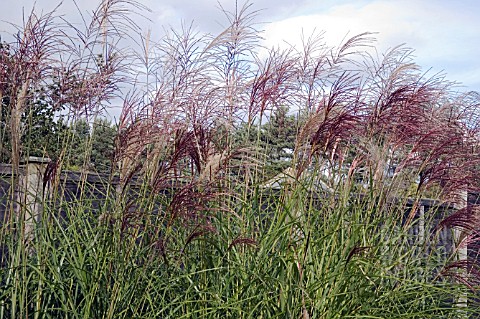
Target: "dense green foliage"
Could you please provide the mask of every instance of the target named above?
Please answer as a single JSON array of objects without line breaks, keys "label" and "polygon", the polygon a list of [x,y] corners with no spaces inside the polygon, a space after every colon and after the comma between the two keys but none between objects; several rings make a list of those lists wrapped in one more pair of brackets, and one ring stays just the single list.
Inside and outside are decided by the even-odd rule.
[{"label": "dense green foliage", "polygon": [[68,148],[64,151],[71,153],[64,155],[67,162],[67,168],[75,170],[78,170],[84,167],[88,170],[103,173],[107,173],[111,172],[111,166],[114,146],[114,142],[117,131],[114,125],[110,121],[99,118],[94,120],[91,126],[86,120],[81,119],[73,123],[70,130],[71,145],[76,145],[75,149]]},{"label": "dense green foliage", "polygon": [[[25,110],[21,115],[22,131],[22,155],[26,157],[31,156],[46,156],[54,157],[58,155],[62,143],[61,138],[65,133],[66,127],[61,120],[56,120],[54,111],[51,105],[47,102],[48,90],[42,89],[34,94]],[[9,96],[3,96],[1,103],[0,134],[1,139],[0,144],[0,159],[3,163],[7,163],[11,161],[11,132],[9,126],[11,115]]]},{"label": "dense green foliage", "polygon": [[[348,189],[339,190],[348,200],[329,198],[314,202],[305,190],[307,185],[298,184],[289,187],[276,196],[260,190],[253,192],[245,202],[232,197],[210,201],[210,211],[198,211],[207,218],[195,225],[185,225],[183,221],[168,222],[168,216],[139,210],[132,214],[121,214],[122,203],[112,198],[100,212],[109,216],[102,220],[91,214],[88,201],[66,205],[66,216],[62,218],[48,208],[36,229],[34,241],[26,248],[16,237],[5,237],[9,253],[8,267],[3,267],[0,273],[3,286],[0,296],[1,317],[81,318],[290,318],[308,314],[309,318],[459,318],[453,302],[457,293],[470,293],[440,273],[447,262],[444,255],[432,253],[430,248],[438,244],[435,238],[419,239],[410,232],[418,225],[402,225],[403,210],[401,205],[378,205],[377,199],[354,200]],[[231,213],[214,213],[215,205],[230,205]],[[146,207],[154,204],[136,197],[135,205]],[[168,197],[157,197],[155,202],[170,205]],[[472,303],[467,310],[478,315],[478,308]],[[426,221],[426,228],[432,229],[431,219]]]}]

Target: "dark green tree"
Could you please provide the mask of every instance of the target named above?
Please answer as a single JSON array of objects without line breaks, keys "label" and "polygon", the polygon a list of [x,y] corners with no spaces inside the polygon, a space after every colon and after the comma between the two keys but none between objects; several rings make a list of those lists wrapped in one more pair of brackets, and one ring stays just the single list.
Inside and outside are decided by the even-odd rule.
[{"label": "dark green tree", "polygon": [[272,115],[269,122],[263,125],[261,139],[267,152],[269,165],[274,172],[278,172],[289,166],[292,159],[295,144],[295,140],[297,133],[298,122],[296,116],[288,114],[289,110],[288,107],[281,106],[275,110]]},{"label": "dark green tree", "polygon": [[250,125],[250,127],[245,124],[240,125],[236,130],[234,136],[234,144],[238,147],[252,147],[265,157],[267,162],[266,169],[266,179],[277,174],[281,171],[289,166],[291,162],[295,145],[295,140],[298,128],[301,121],[297,116],[290,114],[288,107],[278,107],[271,115],[267,123]]},{"label": "dark green tree", "polygon": [[114,148],[114,142],[117,131],[116,127],[109,120],[101,118],[97,118],[93,123],[92,136],[92,146],[91,161],[95,168],[99,172],[106,173],[110,172],[111,168],[111,162],[113,154]]},{"label": "dark green tree", "polygon": [[[43,88],[29,95],[31,96],[25,111],[21,117],[21,124],[22,128],[21,135],[21,156],[26,157],[31,156],[56,158],[62,148],[62,138],[67,128],[62,119],[59,111],[55,111],[48,100],[48,89]],[[1,103],[0,132],[0,161],[4,163],[10,162],[11,158],[11,136],[9,124],[11,113],[9,100],[9,96],[3,96]]]},{"label": "dark green tree", "polygon": [[77,170],[84,168],[102,173],[109,173],[111,169],[111,160],[114,148],[114,140],[117,133],[117,129],[109,120],[102,118],[97,118],[90,124],[86,119],[82,118],[70,124],[68,128],[69,139],[69,143],[72,147],[69,148],[65,157],[68,169]]},{"label": "dark green tree", "polygon": [[86,166],[88,167],[90,162],[88,150],[89,150],[90,128],[89,124],[86,120],[82,118],[75,121],[69,125],[67,141],[67,144],[71,146],[67,148],[65,157],[67,166],[67,168],[74,170],[78,170]]},{"label": "dark green tree", "polygon": [[38,94],[22,117],[22,121],[24,128],[21,140],[22,142],[22,156],[45,156],[53,159],[57,158],[64,142],[62,138],[67,127],[58,112],[55,112],[50,103],[48,103],[47,90],[41,89]]}]

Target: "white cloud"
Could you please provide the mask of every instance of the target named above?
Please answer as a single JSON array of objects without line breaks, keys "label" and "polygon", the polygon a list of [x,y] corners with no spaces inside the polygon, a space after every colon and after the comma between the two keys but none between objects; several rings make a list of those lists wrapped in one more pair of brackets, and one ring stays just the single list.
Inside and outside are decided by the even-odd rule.
[{"label": "white cloud", "polygon": [[324,37],[327,44],[332,45],[338,45],[347,34],[351,36],[364,32],[380,32],[375,36],[378,40],[377,47],[380,52],[403,43],[415,50],[416,61],[425,69],[432,67],[435,71],[445,70],[447,73],[460,77],[456,80],[462,81],[473,89],[480,90],[480,63],[476,56],[480,50],[480,20],[472,14],[472,8],[468,6],[459,6],[445,1],[387,0],[378,0],[356,5],[351,3],[331,7],[320,12],[290,18],[274,22],[266,26],[266,46],[281,44],[283,40],[294,45],[300,45],[300,36],[302,31],[307,36],[312,33],[314,29],[326,32]]}]

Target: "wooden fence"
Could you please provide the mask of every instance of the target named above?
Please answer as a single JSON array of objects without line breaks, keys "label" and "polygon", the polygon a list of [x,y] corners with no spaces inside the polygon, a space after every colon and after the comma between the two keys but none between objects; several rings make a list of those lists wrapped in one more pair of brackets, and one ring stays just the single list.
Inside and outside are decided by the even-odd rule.
[{"label": "wooden fence", "polygon": [[[25,225],[27,234],[33,228],[43,209],[43,204],[50,186],[44,178],[49,161],[41,158],[32,157],[22,165],[15,175],[10,164],[0,164],[0,226],[9,218],[8,213],[18,211],[20,205],[26,205]],[[107,191],[115,190],[119,184],[119,178],[111,178],[107,175],[103,174],[62,171],[58,175],[56,194],[61,197],[62,203],[70,203],[80,200],[89,200],[90,207],[94,210],[99,208],[105,201]],[[447,216],[457,209],[454,204],[443,203],[430,199],[421,199],[420,201],[406,200],[406,207],[405,216],[410,216],[412,207],[416,207],[414,214],[415,225],[409,229],[412,245],[427,241],[436,226]],[[446,229],[441,229],[436,233],[438,237],[436,251],[447,256],[453,252],[455,245],[455,234]],[[479,261],[479,248],[471,246],[468,251],[469,257]],[[468,198],[468,205],[475,205],[479,201],[478,197],[471,194]],[[426,226],[425,216],[431,216],[434,212],[434,221]],[[275,197],[275,189],[265,197]],[[321,198],[313,198],[320,204]],[[135,192],[135,184],[131,189]],[[17,185],[15,190],[12,185]]]}]

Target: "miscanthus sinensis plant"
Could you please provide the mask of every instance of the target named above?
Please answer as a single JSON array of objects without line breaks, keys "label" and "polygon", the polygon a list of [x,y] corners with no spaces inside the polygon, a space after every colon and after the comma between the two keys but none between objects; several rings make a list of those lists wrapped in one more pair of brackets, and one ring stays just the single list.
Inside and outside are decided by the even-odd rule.
[{"label": "miscanthus sinensis plant", "polygon": [[[304,38],[302,47],[271,49],[262,47],[260,26],[255,23],[257,14],[250,4],[223,11],[227,25],[217,36],[198,34],[192,25],[170,31],[157,43],[148,36],[134,36],[139,31],[131,14],[144,8],[135,1],[104,0],[82,30],[51,13],[41,16],[31,14],[13,42],[1,46],[0,98],[8,114],[3,124],[10,127],[13,174],[20,170],[22,128],[18,119],[37,88],[50,86],[49,103],[72,121],[95,118],[111,102],[123,101],[110,174],[100,176],[101,184],[89,185],[86,168],[81,176],[75,201],[67,198],[60,178],[62,167],[76,149],[67,133],[59,142],[63,147],[44,175],[44,189],[50,189],[31,233],[24,231],[32,212],[10,191],[1,227],[0,318],[456,318],[479,314],[476,292],[480,273],[475,256],[464,253],[466,247],[474,248],[478,240],[478,207],[464,204],[465,194],[476,192],[479,185],[478,117],[479,93],[459,93],[441,74],[427,75],[412,61],[410,49],[400,46],[380,55],[374,54],[372,34],[360,34],[334,47],[326,46],[319,35]],[[297,113],[295,142],[287,169],[273,176],[267,166],[265,140],[261,126],[281,107]],[[124,38],[137,39],[138,50],[122,49]],[[101,190],[101,202],[88,195],[93,186]],[[436,203],[425,209],[425,197]],[[12,173],[11,185],[20,183]]]}]

